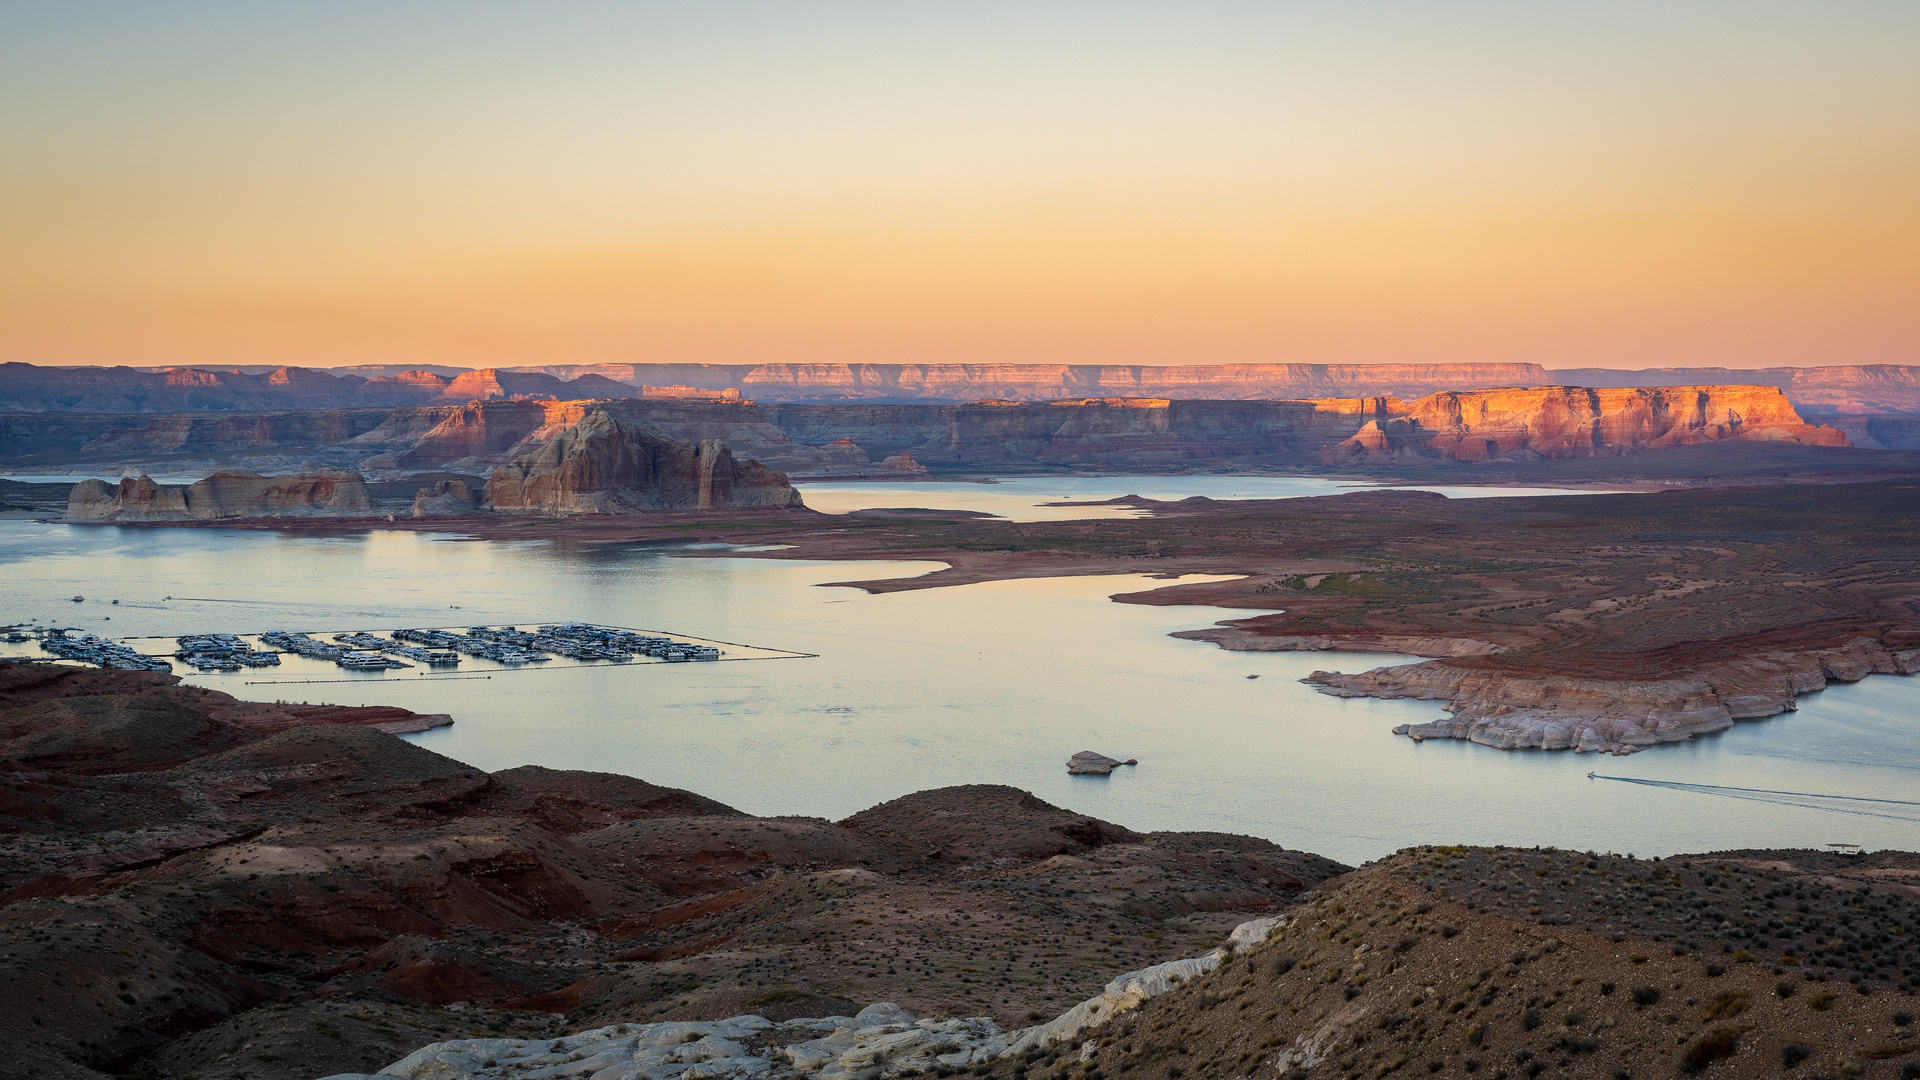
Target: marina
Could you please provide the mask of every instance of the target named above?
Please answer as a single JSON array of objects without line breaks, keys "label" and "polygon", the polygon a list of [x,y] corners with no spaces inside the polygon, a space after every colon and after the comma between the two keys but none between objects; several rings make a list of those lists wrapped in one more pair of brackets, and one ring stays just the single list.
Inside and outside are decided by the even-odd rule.
[{"label": "marina", "polygon": [[[1166,635],[1252,614],[1249,609],[1114,603],[1109,597],[1167,587],[1169,579],[1140,575],[1026,579],[893,593],[822,585],[932,574],[945,564],[734,557],[708,549],[534,541],[449,542],[450,534],[381,531],[351,536],[233,530],[105,529],[0,521],[0,629],[17,622],[27,640],[0,644],[0,653],[71,664],[41,651],[28,625],[78,627],[166,660],[186,683],[254,700],[402,708],[457,717],[454,725],[405,738],[489,772],[528,764],[619,773],[696,791],[746,811],[843,817],[908,792],[958,783],[1006,783],[1078,812],[1151,829],[1196,829],[1254,835],[1355,863],[1442,835],[1478,842],[1656,853],[1835,842],[1911,849],[1914,822],[1835,810],[1882,806],[1720,790],[1757,789],[1912,800],[1920,759],[1913,678],[1875,677],[1799,699],[1796,711],[1639,755],[1601,772],[1714,787],[1710,790],[1584,780],[1598,763],[1589,756],[1503,753],[1455,740],[1412,743],[1390,729],[1446,715],[1437,701],[1329,697],[1298,681],[1316,670],[1363,671],[1416,657],[1344,652],[1236,652]],[[237,634],[243,644],[280,652],[280,666],[201,673],[173,658],[177,635],[284,629],[335,646],[334,633],[411,628],[469,636],[473,627],[529,631],[570,620],[713,644],[732,659],[818,653],[806,664],[681,663],[651,672],[604,660],[553,659],[513,666],[463,654],[459,665],[354,671]],[[1104,776],[1068,776],[1060,760],[1088,747],[1143,765]],[[756,653],[727,641],[790,649]]]},{"label": "marina", "polygon": [[304,682],[323,670],[377,676],[407,669],[423,675],[571,667],[808,657],[812,654],[775,650],[654,631],[576,622],[531,625],[513,624],[330,632],[270,630],[254,634],[212,633],[163,638],[137,637],[115,640],[73,628],[31,625],[0,628],[0,656],[124,670],[174,671],[178,664],[200,674],[226,674],[274,669],[273,674]]}]

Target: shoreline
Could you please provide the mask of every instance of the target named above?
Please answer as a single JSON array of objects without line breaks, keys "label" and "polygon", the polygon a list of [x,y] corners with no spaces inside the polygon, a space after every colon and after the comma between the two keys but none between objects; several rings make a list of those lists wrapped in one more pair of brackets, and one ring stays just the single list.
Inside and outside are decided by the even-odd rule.
[{"label": "shoreline", "polygon": [[1364,673],[1317,672],[1307,680],[1328,695],[1441,701],[1452,716],[1397,730],[1412,739],[1451,738],[1497,747],[1625,754],[1726,729],[1736,721],[1792,711],[1796,696],[1873,673],[1920,673],[1920,628],[1903,606],[1920,584],[1920,559],[1877,538],[1920,523],[1920,484],[1883,481],[1846,487],[1814,484],[1649,493],[1530,496],[1468,501],[1399,489],[1285,499],[1160,502],[1131,496],[1107,502],[1146,511],[1133,518],[1017,522],[962,512],[888,510],[829,515],[801,507],[706,511],[663,511],[601,518],[480,515],[415,518],[279,518],[127,524],[334,534],[395,530],[443,534],[448,541],[546,539],[587,545],[705,543],[735,547],[684,552],[686,557],[939,562],[943,568],[911,577],[827,582],[876,595],[1002,580],[1135,574],[1216,579],[1114,594],[1115,603],[1245,609],[1249,616],[1171,634],[1237,651],[1391,651],[1430,659]]}]

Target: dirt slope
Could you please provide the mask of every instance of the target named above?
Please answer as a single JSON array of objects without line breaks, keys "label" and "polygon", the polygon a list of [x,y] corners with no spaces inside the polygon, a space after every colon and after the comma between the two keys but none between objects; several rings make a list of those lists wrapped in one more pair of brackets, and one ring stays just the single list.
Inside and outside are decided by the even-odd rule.
[{"label": "dirt slope", "polygon": [[544,1033],[601,1019],[842,1013],[874,999],[896,999],[923,1013],[994,1014],[1010,1024],[1057,1011],[1095,991],[1115,969],[1204,944],[1346,867],[1245,837],[1139,833],[1051,806],[1013,788],[979,787],[906,796],[845,821],[751,817],[708,798],[626,777],[525,767],[491,775],[364,725],[296,723],[285,707],[238,702],[150,675],[0,664],[0,890],[0,1025],[17,1053],[0,1060],[0,1077],[200,1076],[273,1080],[376,1068],[433,1039],[503,1032]]},{"label": "dirt slope", "polygon": [[1084,1053],[1045,1054],[995,1067],[995,1075],[1101,1078],[1447,1076],[1661,1077],[1700,1072],[1721,1076],[1896,1077],[1920,1074],[1920,1030],[1913,1025],[1920,962],[1910,930],[1920,919],[1920,890],[1882,871],[1915,865],[1912,854],[1893,853],[1835,868],[1830,857],[1801,852],[1758,852],[1640,861],[1547,850],[1425,848],[1411,850],[1342,878],[1298,910],[1301,918],[1256,950],[1092,1033]]}]

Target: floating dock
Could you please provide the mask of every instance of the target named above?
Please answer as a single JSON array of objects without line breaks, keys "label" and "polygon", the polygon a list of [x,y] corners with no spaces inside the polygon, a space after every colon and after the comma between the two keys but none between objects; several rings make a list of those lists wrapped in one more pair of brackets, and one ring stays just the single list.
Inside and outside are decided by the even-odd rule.
[{"label": "floating dock", "polygon": [[668,632],[577,622],[542,624],[500,624],[459,627],[419,627],[388,630],[320,631],[269,630],[255,634],[226,633],[115,639],[59,628],[5,628],[0,631],[0,658],[34,659],[112,669],[176,671],[206,676],[248,674],[248,682],[309,681],[322,674],[380,678],[399,673],[426,676],[627,665],[691,663],[808,657],[814,655],[697,638]]}]

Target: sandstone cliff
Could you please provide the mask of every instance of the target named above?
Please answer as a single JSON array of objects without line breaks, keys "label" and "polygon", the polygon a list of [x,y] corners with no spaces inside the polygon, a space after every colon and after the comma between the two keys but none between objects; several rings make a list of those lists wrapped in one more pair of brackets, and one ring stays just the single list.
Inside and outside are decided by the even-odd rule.
[{"label": "sandstone cliff", "polygon": [[396,410],[383,426],[354,440],[357,445],[402,448],[366,461],[374,469],[468,468],[494,464],[531,452],[596,408],[626,423],[648,423],[681,440],[721,439],[771,467],[806,476],[888,473],[876,460],[907,453],[918,466],[950,470],[1081,463],[1133,468],[1250,458],[1273,464],[1369,464],[1409,458],[1480,460],[1602,456],[1727,439],[1780,441],[1829,446],[1849,445],[1839,430],[1807,425],[1776,389],[1743,386],[1637,390],[1546,387],[1518,390],[1451,391],[1408,402],[1392,397],[1244,401],[1149,398],[1081,398],[1044,402],[992,400],[960,404],[778,404],[678,401],[492,401]]},{"label": "sandstone cliff", "polygon": [[482,505],[484,493],[473,491],[465,480],[457,479],[439,480],[431,488],[422,488],[417,491],[410,515],[416,518],[436,516],[469,514],[478,511]]},{"label": "sandstone cliff", "polygon": [[1556,381],[1576,385],[1600,387],[1658,387],[1704,385],[1748,385],[1778,387],[1794,404],[1851,407],[1868,412],[1920,410],[1920,365],[1879,364],[1737,369],[1714,367],[1629,370],[1601,368],[1560,369],[1548,372]]},{"label": "sandstone cliff", "polygon": [[470,468],[530,453],[595,409],[624,422],[649,424],[678,439],[719,439],[773,468],[804,475],[855,475],[899,472],[882,460],[906,454],[914,461],[907,473],[926,468],[1106,461],[1116,467],[1256,456],[1296,463],[1314,462],[1320,447],[1342,440],[1368,418],[1387,418],[1402,408],[1397,398],[1361,398],[1297,401],[1193,401],[1095,398],[1040,403],[1000,401],[965,404],[891,404],[767,405],[758,403],[625,400],[594,402],[493,401],[395,410],[383,425],[352,440],[357,447],[389,450],[366,459],[367,469]]},{"label": "sandstone cliff", "polygon": [[1695,386],[1667,388],[1605,389],[1558,387],[1445,392],[1420,398],[1386,420],[1370,420],[1359,432],[1324,451],[1322,458],[1330,464],[1382,462],[1411,457],[1477,461],[1611,456],[1634,451],[1726,440],[1770,441],[1841,447],[1851,445],[1838,429],[1807,425],[1777,388],[1754,386]]},{"label": "sandstone cliff", "polygon": [[518,458],[494,472],[487,487],[487,503],[497,510],[567,513],[616,513],[642,510],[763,506],[784,507],[804,505],[785,477],[751,460],[737,461],[727,443],[717,440],[692,441],[676,439],[654,427],[620,421],[604,409],[596,409],[532,453]]},{"label": "sandstone cliff", "polygon": [[243,470],[227,470],[186,486],[157,484],[146,476],[124,479],[115,488],[93,478],[74,485],[66,516],[69,521],[128,522],[365,515],[371,509],[365,481],[358,473],[326,472],[270,477]]},{"label": "sandstone cliff", "polygon": [[1340,365],[1286,364],[1193,365],[1179,367],[967,364],[559,365],[536,369],[491,369],[448,376],[418,369],[369,379],[349,373],[287,367],[264,373],[186,368],[145,371],[122,367],[42,367],[18,362],[0,364],[0,411],[207,412],[296,408],[386,407],[475,400],[612,398],[642,395],[641,385],[675,385],[707,390],[736,389],[765,401],[965,401],[993,398],[1028,401],[1097,396],[1245,399],[1393,395],[1409,397],[1440,390],[1547,381],[1545,370],[1532,364]]},{"label": "sandstone cliff", "polygon": [[[492,467],[533,452],[596,409],[625,423],[650,425],[672,437],[697,442],[718,438],[740,453],[781,471],[811,475],[856,474],[876,470],[865,448],[842,433],[808,440],[824,445],[803,445],[770,422],[767,410],[751,402],[628,398],[624,399],[552,401],[520,400],[475,401],[456,406],[436,405],[393,410],[384,423],[350,441],[354,447],[382,451],[364,460],[370,470],[463,469]],[[933,437],[939,428],[926,428],[913,437],[907,445],[917,445]]]},{"label": "sandstone cliff", "polygon": [[640,395],[642,385],[672,385],[712,391],[736,389],[763,402],[960,402],[987,399],[1038,401],[1091,397],[1146,397],[1229,400],[1395,396],[1408,399],[1441,391],[1549,384],[1615,388],[1753,385],[1777,387],[1793,402],[1869,413],[1920,410],[1920,365],[1869,365],[1765,368],[1565,369],[1550,371],[1534,364],[1234,364],[1186,366],[945,364],[599,364],[490,369],[399,370],[380,366],[347,369],[207,370],[195,368],[44,367],[14,362],[0,365],[0,411],[156,413],[405,406],[478,400],[615,398]]},{"label": "sandstone cliff", "polygon": [[291,367],[258,373],[178,367],[149,372],[125,367],[43,367],[11,361],[0,365],[0,412],[207,413],[280,409],[326,409],[405,406],[438,401],[515,398],[578,398],[638,394],[640,390],[593,375],[572,383],[547,373],[469,372],[452,378],[426,371],[408,371],[397,375],[366,378],[357,375]]},{"label": "sandstone cliff", "polygon": [[790,402],[943,400],[956,402],[989,399],[1036,401],[1091,397],[1148,397],[1239,400],[1274,398],[1413,396],[1443,390],[1547,381],[1547,371],[1535,364],[1218,364],[1169,366],[1066,364],[761,364],[757,365],[639,364],[551,365],[536,370],[573,379],[590,373],[628,384],[674,384],[713,390],[735,387],[757,400]]},{"label": "sandstone cliff", "polygon": [[322,446],[342,442],[375,429],[388,417],[384,409],[345,409],[211,415],[179,415],[154,417],[138,427],[116,427],[84,443],[80,450],[87,454],[128,456],[190,452],[210,452],[290,446]]}]

